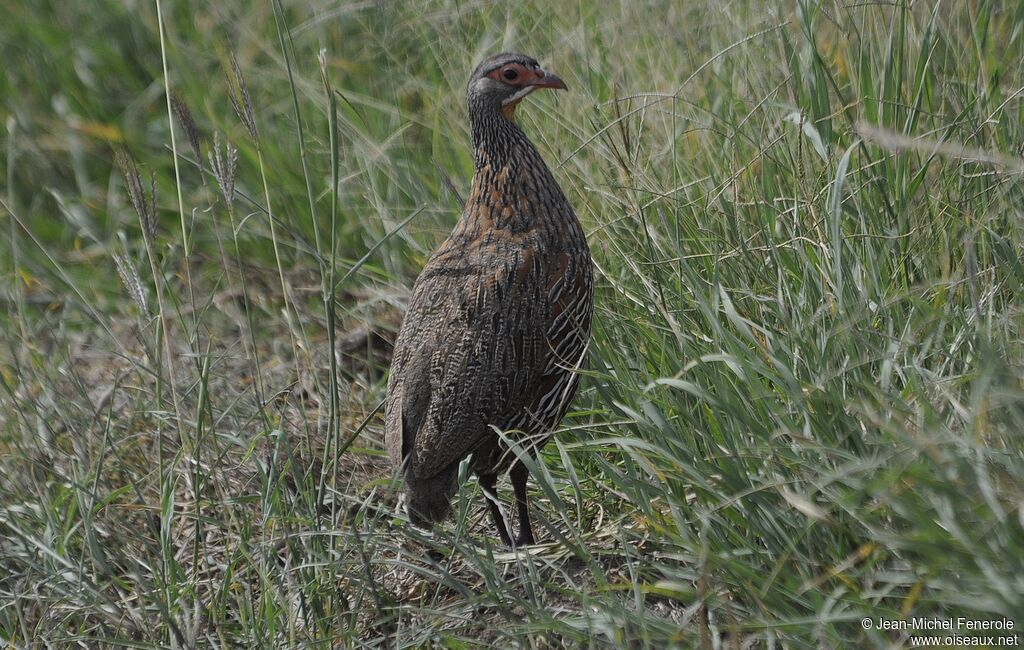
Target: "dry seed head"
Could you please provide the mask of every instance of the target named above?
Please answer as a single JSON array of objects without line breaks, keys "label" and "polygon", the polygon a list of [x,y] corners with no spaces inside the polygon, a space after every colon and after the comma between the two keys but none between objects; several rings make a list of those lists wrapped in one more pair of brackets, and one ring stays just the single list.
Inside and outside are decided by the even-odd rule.
[{"label": "dry seed head", "polygon": [[141,183],[141,177],[134,159],[124,150],[118,150],[115,154],[115,161],[124,178],[130,201],[140,220],[144,235],[150,243],[155,242],[156,230],[156,196],[155,177],[151,175],[151,190],[148,202]]},{"label": "dry seed head", "polygon": [[[171,92],[171,103],[173,110],[187,137],[194,154],[197,164],[201,165],[201,140],[200,135],[192,114],[188,106],[178,94]],[[205,175],[201,174],[202,183],[205,187],[206,181]]]},{"label": "dry seed head", "polygon": [[258,135],[252,102],[240,68],[233,50],[229,50],[229,56],[231,67],[231,74],[227,78],[229,98],[236,114],[245,127],[254,142],[258,139]]},{"label": "dry seed head", "polygon": [[209,155],[210,163],[227,205],[233,205],[235,190],[235,182],[238,154],[237,150],[229,141],[225,146],[225,153],[222,158],[219,132],[215,132],[213,148]]},{"label": "dry seed head", "polygon": [[321,75],[325,88],[330,89],[330,85],[327,70],[327,52],[326,48],[321,48],[318,53],[318,61]]},{"label": "dry seed head", "polygon": [[113,255],[119,277],[132,300],[133,300],[143,314],[148,318],[151,316],[148,306],[145,290],[138,272],[131,260],[126,256],[115,253]]}]

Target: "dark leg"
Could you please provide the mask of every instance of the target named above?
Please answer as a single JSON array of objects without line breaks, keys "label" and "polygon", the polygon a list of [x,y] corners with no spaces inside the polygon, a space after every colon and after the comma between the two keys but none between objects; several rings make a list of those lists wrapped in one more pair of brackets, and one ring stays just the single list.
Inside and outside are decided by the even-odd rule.
[{"label": "dark leg", "polygon": [[478,479],[490,509],[491,515],[503,543],[509,546],[511,545],[511,538],[507,527],[498,505],[498,499],[496,489],[497,476],[493,474],[481,474]]},{"label": "dark leg", "polygon": [[529,516],[526,485],[529,473],[527,467],[520,462],[516,462],[510,470],[510,477],[513,485],[517,507],[519,523],[519,533],[515,542],[515,547],[535,544]]}]

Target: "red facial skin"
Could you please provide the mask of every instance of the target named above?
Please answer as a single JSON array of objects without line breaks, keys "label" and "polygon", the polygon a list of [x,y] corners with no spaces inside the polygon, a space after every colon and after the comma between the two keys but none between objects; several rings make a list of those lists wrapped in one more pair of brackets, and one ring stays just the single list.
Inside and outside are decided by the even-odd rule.
[{"label": "red facial skin", "polygon": [[[566,84],[558,76],[548,72],[539,67],[531,68],[515,62],[501,67],[489,73],[489,77],[506,84],[516,86],[534,86],[539,88],[566,89]],[[514,78],[509,78],[512,72],[516,73]]]}]

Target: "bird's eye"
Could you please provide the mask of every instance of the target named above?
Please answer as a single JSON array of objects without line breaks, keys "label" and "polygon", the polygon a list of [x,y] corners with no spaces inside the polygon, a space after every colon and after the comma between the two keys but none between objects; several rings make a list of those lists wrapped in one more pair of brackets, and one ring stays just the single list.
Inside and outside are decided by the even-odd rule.
[{"label": "bird's eye", "polygon": [[503,73],[503,77],[507,80],[512,81],[516,80],[518,76],[518,72],[512,68],[507,68]]}]

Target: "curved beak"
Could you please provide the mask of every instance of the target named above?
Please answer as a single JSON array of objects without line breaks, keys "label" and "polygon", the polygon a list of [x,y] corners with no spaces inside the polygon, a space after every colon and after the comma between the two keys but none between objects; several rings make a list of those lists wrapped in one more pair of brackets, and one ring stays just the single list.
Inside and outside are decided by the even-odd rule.
[{"label": "curved beak", "polygon": [[567,90],[567,87],[564,81],[556,75],[539,68],[534,71],[534,76],[531,80],[524,82],[520,89],[511,96],[502,101],[504,107],[513,107],[526,96],[536,90],[545,88]]},{"label": "curved beak", "polygon": [[541,69],[537,69],[535,78],[528,85],[538,88],[546,88],[567,90],[567,86],[561,78],[554,74]]}]

